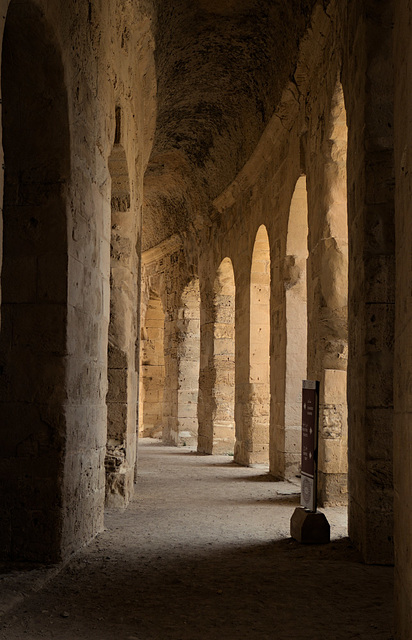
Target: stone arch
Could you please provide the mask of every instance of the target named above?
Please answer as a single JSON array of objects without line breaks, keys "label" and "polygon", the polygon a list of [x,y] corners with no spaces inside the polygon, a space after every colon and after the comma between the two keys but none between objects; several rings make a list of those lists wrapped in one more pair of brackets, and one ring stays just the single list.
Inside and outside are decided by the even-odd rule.
[{"label": "stone arch", "polygon": [[125,149],[122,143],[121,107],[115,107],[115,137],[113,147],[108,160],[108,167],[111,179],[111,224],[110,247],[110,316],[108,334],[108,387],[106,399],[107,409],[107,442],[105,462],[106,472],[106,504],[112,507],[122,507],[127,504],[133,491],[133,466],[135,461],[130,441],[136,427],[136,407],[133,399],[137,397],[137,381],[134,374],[134,360],[135,346],[133,342],[134,306],[131,300],[133,288],[133,263],[135,248],[132,241],[133,236],[134,220],[130,208],[131,196],[128,164]]},{"label": "stone arch", "polygon": [[270,387],[270,249],[268,233],[265,226],[261,225],[256,234],[252,256],[250,282],[250,349],[249,372],[249,417],[248,434],[249,464],[268,464],[269,460]]},{"label": "stone arch", "polygon": [[307,243],[308,239],[308,217],[306,176],[302,175],[297,180],[290,205],[286,247],[286,255],[283,272],[283,279],[285,291],[286,315],[286,361],[285,382],[284,433],[279,434],[276,442],[277,452],[277,457],[280,462],[279,475],[284,478],[294,477],[299,472],[300,464],[301,436],[301,398],[302,380],[306,378],[307,370],[307,284],[306,263],[308,255]]},{"label": "stone arch", "polygon": [[142,328],[141,345],[142,356],[141,360],[140,425],[139,432],[142,437],[162,438],[163,432],[163,399],[165,379],[164,340],[164,327],[165,317],[161,299],[155,292],[151,292],[147,307],[144,324]]},{"label": "stone arch", "polygon": [[70,169],[70,145],[67,98],[60,52],[44,16],[34,3],[24,0],[11,0],[6,19],[2,51],[1,75],[3,148],[4,152],[3,247],[0,349],[0,442],[1,524],[1,550],[9,558],[48,562],[58,560],[62,553],[62,508],[65,492],[64,462],[66,430],[65,422],[68,297],[67,279],[68,261],[66,198]]},{"label": "stone arch", "polygon": [[213,334],[213,359],[214,381],[213,398],[214,402],[213,419],[213,453],[233,453],[235,436],[234,410],[235,398],[235,284],[233,266],[230,258],[225,258],[221,263],[216,273],[213,291],[213,313],[214,317]]}]

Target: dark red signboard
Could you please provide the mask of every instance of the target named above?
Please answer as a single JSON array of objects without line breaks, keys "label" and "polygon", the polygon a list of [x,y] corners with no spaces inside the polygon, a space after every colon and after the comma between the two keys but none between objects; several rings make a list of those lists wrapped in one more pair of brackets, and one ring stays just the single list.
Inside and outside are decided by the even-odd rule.
[{"label": "dark red signboard", "polygon": [[317,463],[317,445],[318,423],[319,389],[319,382],[304,380],[302,387],[302,445],[301,468],[302,485],[301,492],[301,505],[312,511],[317,511],[316,495],[317,489],[316,485]]}]

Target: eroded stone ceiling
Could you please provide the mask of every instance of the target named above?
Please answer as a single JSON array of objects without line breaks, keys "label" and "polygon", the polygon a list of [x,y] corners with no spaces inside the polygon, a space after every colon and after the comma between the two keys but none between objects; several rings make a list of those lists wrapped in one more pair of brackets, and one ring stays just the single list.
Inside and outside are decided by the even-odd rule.
[{"label": "eroded stone ceiling", "polygon": [[154,144],[145,177],[145,195],[143,249],[148,249],[175,233],[200,230],[208,221],[213,199],[232,181],[253,151],[280,98],[283,89],[292,75],[297,61],[299,43],[308,25],[315,0],[154,0],[154,30],[156,45],[155,55],[158,90],[157,120]]}]

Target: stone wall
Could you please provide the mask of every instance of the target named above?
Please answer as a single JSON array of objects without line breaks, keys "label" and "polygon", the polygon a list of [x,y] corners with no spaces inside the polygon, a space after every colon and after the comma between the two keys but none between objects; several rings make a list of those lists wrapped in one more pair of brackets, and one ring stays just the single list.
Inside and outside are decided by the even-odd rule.
[{"label": "stone wall", "polygon": [[[103,6],[65,2],[12,2],[8,13],[8,2],[1,3],[7,32],[3,48],[2,91],[6,100],[3,111],[6,175],[22,175],[24,162],[31,175],[26,182],[31,211],[26,206],[17,219],[26,229],[38,267],[37,271],[21,262],[19,274],[8,256],[30,255],[23,243],[20,250],[11,242],[11,225],[5,220],[2,290],[8,291],[10,282],[27,281],[25,297],[18,301],[11,292],[6,295],[20,318],[23,304],[30,304],[29,331],[25,330],[27,348],[15,342],[14,374],[9,367],[10,329],[8,308],[2,306],[2,375],[9,379],[14,391],[2,398],[1,441],[1,483],[4,488],[2,510],[2,553],[8,557],[53,561],[75,550],[102,529],[105,486],[104,463],[107,434],[107,341],[110,303],[111,183],[108,163],[115,136],[115,106],[121,106],[123,114],[123,144],[130,172],[131,209],[135,212],[135,225],[130,237],[133,249],[138,245],[143,174],[153,136],[154,78],[150,23],[139,7],[116,2]],[[22,96],[15,112],[28,108],[28,114],[13,124],[10,119],[16,86],[29,92],[30,100]],[[19,409],[30,399],[33,415],[28,421],[19,418]],[[134,457],[132,440],[129,455],[131,465]],[[31,32],[24,38],[24,24]]]}]

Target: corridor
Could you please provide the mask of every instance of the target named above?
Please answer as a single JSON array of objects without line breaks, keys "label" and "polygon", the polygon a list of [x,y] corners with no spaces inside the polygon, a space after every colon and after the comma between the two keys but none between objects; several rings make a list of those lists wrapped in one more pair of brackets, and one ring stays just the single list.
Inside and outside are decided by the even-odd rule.
[{"label": "corridor", "polygon": [[[327,546],[303,547],[289,538],[289,520],[298,501],[298,484],[272,481],[264,467],[247,468],[234,465],[230,456],[201,456],[189,447],[163,447],[159,441],[144,439],[139,444],[138,484],[134,498],[126,512],[109,511],[106,516],[106,530],[76,556],[37,593],[29,595],[2,617],[0,640],[51,638],[60,640],[332,640],[356,638],[389,640],[392,636],[392,568],[363,565],[346,537],[346,510],[342,507],[325,509],[331,528],[332,543]],[[0,610],[5,592],[21,590],[28,576],[12,574],[0,575]]]}]

